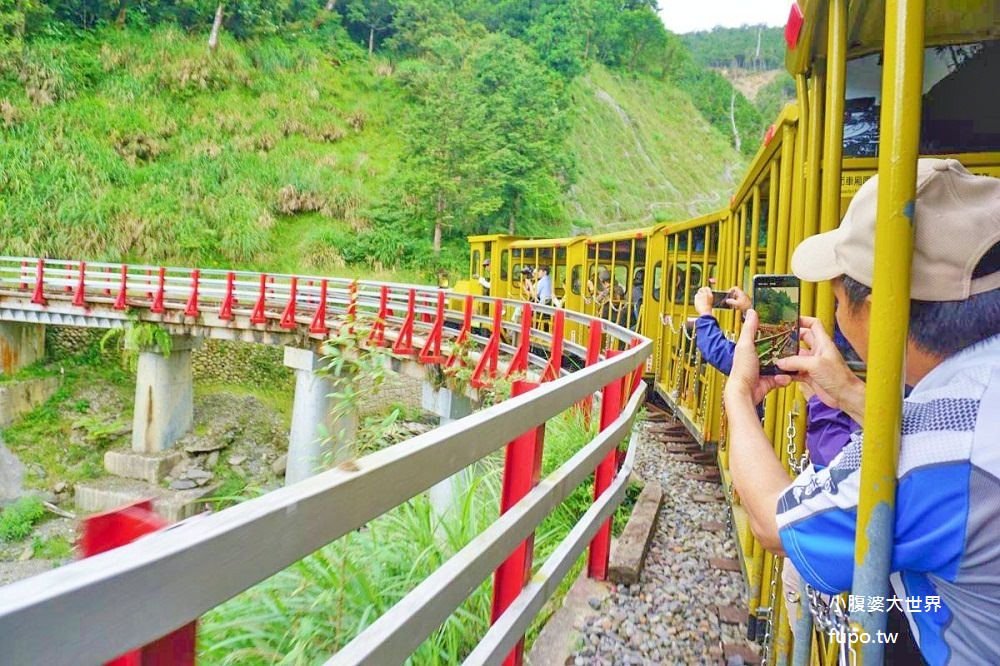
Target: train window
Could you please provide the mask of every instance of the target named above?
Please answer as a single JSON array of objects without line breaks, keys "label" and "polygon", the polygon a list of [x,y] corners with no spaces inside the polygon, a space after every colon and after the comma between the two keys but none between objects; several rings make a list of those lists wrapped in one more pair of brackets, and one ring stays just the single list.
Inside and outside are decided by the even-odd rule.
[{"label": "train window", "polygon": [[676,269],[676,275],[674,289],[674,302],[680,304],[686,301],[691,302],[693,298],[694,293],[700,288],[702,279],[702,267],[698,264],[694,264],[690,266],[690,283],[688,286],[688,291],[687,298],[685,298],[684,291],[685,283],[689,269],[687,263],[678,263]]},{"label": "train window", "polygon": [[658,261],[654,266],[653,273],[652,297],[657,303],[660,299],[662,274],[662,261]]},{"label": "train window", "polygon": [[[926,155],[993,151],[1000,150],[1000,118],[996,111],[1000,104],[1000,88],[982,83],[1000,78],[1000,39],[959,45],[926,48],[924,52],[924,73],[920,153]],[[882,55],[877,53],[850,60],[847,64],[847,90],[844,114],[844,157],[873,157],[878,155],[882,68]]]},{"label": "train window", "polygon": [[705,251],[705,241],[706,231],[704,227],[699,227],[701,228],[694,229],[692,234],[693,240],[693,250],[697,252]]},{"label": "train window", "polygon": [[479,250],[475,250],[472,254],[472,275],[480,275],[482,271],[482,265],[480,261],[480,257],[481,255]]},{"label": "train window", "polygon": [[519,261],[513,264],[512,271],[513,275],[512,279],[512,283],[516,285],[520,283],[520,280],[522,265]]},{"label": "train window", "polygon": [[582,266],[578,264],[573,266],[571,274],[571,289],[573,294],[580,295],[582,288]]},{"label": "train window", "polygon": [[504,250],[501,254],[501,271],[500,275],[502,280],[506,281],[509,276],[508,270],[509,252],[508,250]]}]

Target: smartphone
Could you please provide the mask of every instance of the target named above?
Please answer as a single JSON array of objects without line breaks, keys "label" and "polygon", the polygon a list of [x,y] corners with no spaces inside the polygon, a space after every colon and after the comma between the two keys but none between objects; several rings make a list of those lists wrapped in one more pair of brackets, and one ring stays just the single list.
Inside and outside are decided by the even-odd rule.
[{"label": "smartphone", "polygon": [[800,280],[793,275],[756,275],[753,279],[753,304],[760,320],[755,341],[761,374],[776,374],[780,372],[775,363],[777,359],[797,355],[799,348]]},{"label": "smartphone", "polygon": [[712,307],[716,309],[730,309],[733,307],[725,302],[730,296],[730,291],[722,291],[712,290],[713,298],[713,302]]}]

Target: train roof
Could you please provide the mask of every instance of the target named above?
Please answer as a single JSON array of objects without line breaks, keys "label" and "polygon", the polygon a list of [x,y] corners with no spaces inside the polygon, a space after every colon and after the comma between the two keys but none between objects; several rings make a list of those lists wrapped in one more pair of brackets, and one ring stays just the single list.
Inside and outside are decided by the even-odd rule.
[{"label": "train roof", "polygon": [[577,236],[575,237],[568,237],[552,239],[539,239],[521,240],[511,243],[510,247],[526,249],[535,248],[550,248],[548,247],[558,248],[567,247],[576,243],[587,241],[587,236]]},{"label": "train roof", "polygon": [[587,237],[588,243],[600,243],[634,239],[639,238],[647,238],[655,233],[660,225],[641,228],[610,232]]},{"label": "train roof", "polygon": [[[1000,2],[996,0],[926,0],[925,25],[925,42],[927,46],[943,46],[1000,38]],[[798,4],[793,4],[785,30],[787,48],[786,67],[792,75],[808,72],[815,59],[823,57],[826,52],[827,0],[799,0]],[[885,0],[848,0],[847,35],[848,59],[883,50]]]},{"label": "train roof", "polygon": [[476,235],[468,236],[467,239],[470,242],[495,241],[498,240],[508,240],[512,239],[517,240],[527,239],[527,237],[517,236],[518,235],[498,234],[483,234],[481,235]]}]

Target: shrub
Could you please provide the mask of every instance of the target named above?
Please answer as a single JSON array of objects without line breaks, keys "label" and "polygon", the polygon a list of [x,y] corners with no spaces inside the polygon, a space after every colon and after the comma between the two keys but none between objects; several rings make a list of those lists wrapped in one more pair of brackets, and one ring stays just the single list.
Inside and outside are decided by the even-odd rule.
[{"label": "shrub", "polygon": [[36,497],[22,497],[0,513],[0,539],[7,541],[19,541],[30,535],[34,526],[45,514],[45,509],[42,501]]}]

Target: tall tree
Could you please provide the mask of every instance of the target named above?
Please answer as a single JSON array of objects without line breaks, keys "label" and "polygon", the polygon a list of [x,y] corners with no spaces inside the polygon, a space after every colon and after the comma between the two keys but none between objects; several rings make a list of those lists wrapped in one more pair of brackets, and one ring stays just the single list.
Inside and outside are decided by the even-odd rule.
[{"label": "tall tree", "polygon": [[367,38],[369,54],[374,53],[376,35],[387,30],[391,27],[395,9],[395,2],[391,0],[349,0],[346,6],[348,20],[363,27],[367,32]]}]

